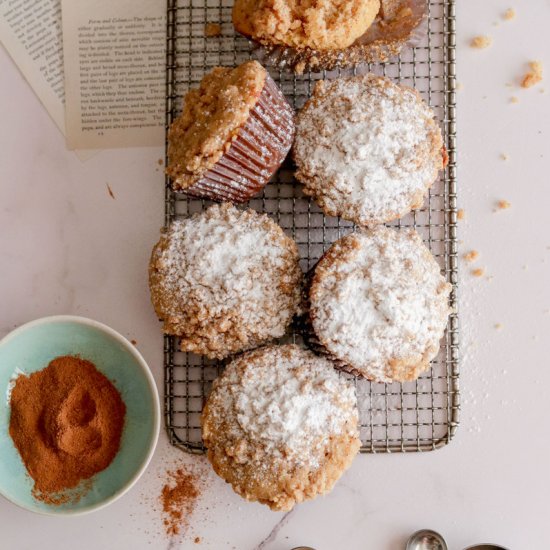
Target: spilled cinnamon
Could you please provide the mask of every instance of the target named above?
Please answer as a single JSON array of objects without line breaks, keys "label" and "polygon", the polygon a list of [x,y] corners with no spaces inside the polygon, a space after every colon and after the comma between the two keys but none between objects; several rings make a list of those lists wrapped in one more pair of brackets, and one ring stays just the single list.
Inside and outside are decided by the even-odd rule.
[{"label": "spilled cinnamon", "polygon": [[99,372],[93,363],[75,356],[62,356],[51,361],[47,367],[28,376],[22,375],[18,376],[13,387],[10,400],[11,412],[9,432],[30,476],[34,481],[33,496],[53,505],[78,500],[91,485],[89,478],[108,467],[119,450],[126,409],[125,405],[118,391],[109,379]]},{"label": "spilled cinnamon", "polygon": [[187,526],[190,518],[194,510],[197,499],[200,496],[199,481],[195,473],[189,472],[182,468],[178,468],[167,472],[168,482],[163,486],[160,498],[164,517],[164,525],[167,535],[172,536],[180,534],[181,529]]}]

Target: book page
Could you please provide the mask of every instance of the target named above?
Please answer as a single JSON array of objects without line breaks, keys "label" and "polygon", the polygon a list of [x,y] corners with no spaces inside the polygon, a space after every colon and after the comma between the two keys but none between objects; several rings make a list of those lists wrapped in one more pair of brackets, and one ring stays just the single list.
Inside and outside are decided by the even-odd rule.
[{"label": "book page", "polygon": [[61,0],[0,0],[0,40],[60,130],[65,134],[63,55],[61,29]]},{"label": "book page", "polygon": [[67,145],[69,149],[82,148],[89,149],[140,146],[157,146],[164,143],[165,108],[165,16],[166,5],[164,0],[148,0],[140,3],[135,0],[62,0],[64,57],[65,62],[66,126]]},{"label": "book page", "polygon": [[[61,0],[0,0],[0,41],[35,93],[61,132],[65,135],[64,80],[61,13]],[[96,155],[98,150],[79,150],[74,152],[83,162]]]}]

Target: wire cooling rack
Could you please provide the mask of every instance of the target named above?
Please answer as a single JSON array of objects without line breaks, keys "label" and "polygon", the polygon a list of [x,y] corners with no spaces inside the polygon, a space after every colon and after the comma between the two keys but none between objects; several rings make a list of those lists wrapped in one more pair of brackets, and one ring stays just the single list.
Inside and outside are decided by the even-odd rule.
[{"label": "wire cooling rack", "polygon": [[[392,62],[369,65],[368,70],[416,88],[434,109],[441,124],[450,159],[448,168],[432,188],[423,208],[412,213],[393,225],[416,228],[440,264],[442,271],[453,285],[450,301],[455,312],[451,315],[438,357],[433,362],[433,368],[416,382],[384,384],[355,379],[360,412],[362,452],[404,452],[433,450],[446,444],[452,439],[459,422],[457,283],[455,108],[455,0],[430,0],[429,5],[428,33],[422,45],[404,52]],[[231,20],[232,0],[167,0],[167,128],[181,111],[182,97],[189,88],[197,86],[206,72],[219,65],[234,66],[249,58],[251,49],[247,40],[235,34]],[[213,381],[224,366],[194,355],[179,352],[177,338],[166,336],[164,343],[165,381],[165,420],[171,443],[193,453],[204,452],[201,436],[200,413]],[[305,198],[294,180],[292,167],[289,160],[260,196],[250,201],[249,207],[269,214],[298,242],[303,270],[311,268],[333,241],[354,228],[351,224],[336,218],[325,217],[315,204]],[[269,70],[295,108],[300,108],[309,96],[315,80],[353,74],[351,70],[295,75],[289,72]],[[166,180],[166,222],[203,210],[209,203],[172,193]],[[206,23],[220,24],[220,36],[205,37]],[[300,334],[295,329],[286,336],[287,341],[300,341]]]}]

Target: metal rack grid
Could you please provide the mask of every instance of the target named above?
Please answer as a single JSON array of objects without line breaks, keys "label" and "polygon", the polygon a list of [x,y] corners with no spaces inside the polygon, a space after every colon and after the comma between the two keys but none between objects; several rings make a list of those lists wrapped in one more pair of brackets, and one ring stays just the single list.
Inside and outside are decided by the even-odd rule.
[{"label": "metal rack grid", "polygon": [[[384,384],[355,379],[360,409],[362,452],[403,452],[432,450],[449,443],[458,427],[459,417],[457,282],[455,107],[455,0],[429,0],[428,34],[421,46],[403,51],[399,58],[387,63],[368,65],[369,71],[391,77],[396,81],[417,88],[434,109],[441,123],[450,159],[448,168],[432,188],[423,208],[412,213],[393,225],[416,228],[440,264],[443,272],[452,284],[451,305],[455,311],[451,316],[440,350],[431,370],[415,382]],[[167,17],[167,129],[181,109],[182,97],[189,88],[198,85],[204,74],[217,65],[234,66],[251,57],[249,42],[235,33],[231,20],[232,0],[168,0]],[[165,383],[165,421],[171,443],[191,453],[204,453],[201,436],[200,414],[211,384],[224,366],[194,355],[179,352],[177,338],[166,336],[164,343]],[[302,196],[299,185],[294,183],[292,167],[289,160],[260,196],[250,201],[249,207],[269,214],[298,242],[303,270],[309,269],[333,241],[354,228],[351,224],[336,218],[325,217],[316,205]],[[316,80],[354,73],[342,70],[296,76],[290,72],[269,70],[295,108],[300,108],[308,97]],[[209,202],[187,198],[171,191],[166,180],[166,225],[173,219],[203,210]],[[205,23],[221,24],[221,36],[209,38],[205,36]],[[293,328],[285,339],[289,341],[300,340],[299,332]]]}]

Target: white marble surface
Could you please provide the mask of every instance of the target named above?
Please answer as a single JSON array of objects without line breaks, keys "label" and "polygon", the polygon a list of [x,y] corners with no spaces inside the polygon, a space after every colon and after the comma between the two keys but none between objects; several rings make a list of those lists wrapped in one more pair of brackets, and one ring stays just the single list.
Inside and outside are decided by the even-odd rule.
[{"label": "white marble surface", "polygon": [[[459,229],[464,251],[474,248],[481,252],[480,264],[492,278],[475,279],[463,268],[461,287],[461,317],[464,361],[462,367],[463,406],[462,424],[455,440],[446,449],[422,455],[360,456],[330,496],[300,506],[287,516],[241,501],[221,482],[212,477],[186,536],[170,543],[163,534],[159,514],[152,508],[162,482],[158,475],[175,459],[187,462],[197,460],[170,448],[163,433],[150,470],[131,492],[107,509],[86,517],[67,519],[40,517],[23,511],[0,499],[0,549],[188,548],[286,550],[303,543],[321,550],[401,550],[408,535],[418,528],[432,527],[445,534],[452,550],[489,539],[515,550],[549,549],[550,448],[548,402],[550,391],[550,236],[548,232],[550,95],[539,91],[550,83],[526,91],[516,88],[528,60],[543,59],[550,72],[549,0],[516,2],[517,20],[504,23],[499,15],[512,4],[496,0],[461,0],[458,7],[459,79],[464,89],[459,93],[460,203],[468,215]],[[83,163],[65,149],[63,139],[4,51],[0,50],[0,336],[25,321],[55,313],[81,314],[103,321],[136,341],[160,383],[162,358],[160,329],[148,301],[145,265],[163,218],[162,173],[157,164],[162,149],[106,151]],[[488,33],[495,39],[492,48],[478,52],[467,47],[470,37]],[[512,202],[511,210],[493,213],[493,203],[501,198]],[[114,190],[115,201],[107,194],[106,183]],[[518,104],[509,103],[512,95],[519,97]],[[196,536],[203,538],[200,546],[193,543]]]}]

